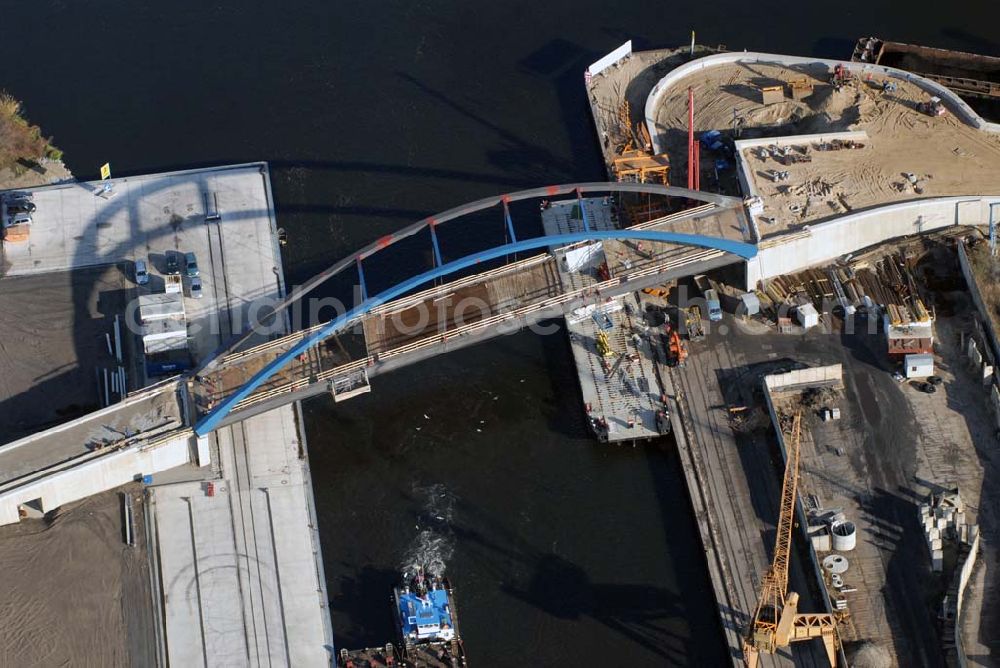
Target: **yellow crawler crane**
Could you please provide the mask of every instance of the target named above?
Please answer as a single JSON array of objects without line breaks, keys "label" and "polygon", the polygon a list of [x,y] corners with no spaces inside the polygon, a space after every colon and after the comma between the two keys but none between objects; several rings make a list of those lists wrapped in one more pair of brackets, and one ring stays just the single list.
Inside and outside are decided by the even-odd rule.
[{"label": "yellow crawler crane", "polygon": [[773,561],[763,580],[760,598],[743,643],[745,661],[748,668],[757,668],[760,652],[772,654],[794,642],[818,638],[822,638],[831,667],[837,668],[837,652],[839,645],[837,630],[838,619],[830,614],[797,613],[798,593],[787,591],[789,563],[796,504],[799,464],[801,413],[796,413],[793,420],[791,437],[788,442],[787,458],[783,481],[780,510]]}]

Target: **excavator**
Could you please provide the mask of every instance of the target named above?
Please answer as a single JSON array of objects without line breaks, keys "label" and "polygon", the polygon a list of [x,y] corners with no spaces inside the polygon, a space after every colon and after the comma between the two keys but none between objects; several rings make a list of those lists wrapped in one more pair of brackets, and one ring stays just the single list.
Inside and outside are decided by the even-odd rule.
[{"label": "excavator", "polygon": [[684,366],[687,356],[687,351],[681,339],[677,330],[673,328],[669,322],[666,322],[664,336],[666,340],[667,362],[669,367]]},{"label": "excavator", "polygon": [[822,638],[831,668],[838,668],[837,657],[840,641],[837,629],[840,619],[830,614],[798,613],[799,594],[787,591],[789,562],[796,505],[799,464],[801,413],[796,413],[793,420],[782,487],[782,493],[773,561],[763,579],[760,597],[743,642],[744,658],[747,668],[757,668],[760,653],[773,654],[794,642]]}]

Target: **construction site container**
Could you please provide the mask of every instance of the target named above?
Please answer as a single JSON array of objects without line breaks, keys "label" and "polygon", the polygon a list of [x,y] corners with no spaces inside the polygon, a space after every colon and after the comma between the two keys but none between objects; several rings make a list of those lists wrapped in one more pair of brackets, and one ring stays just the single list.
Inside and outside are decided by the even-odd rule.
[{"label": "construction site container", "polygon": [[197,466],[202,467],[206,466],[211,463],[211,459],[209,445],[209,438],[207,435],[197,436]]},{"label": "construction site container", "polygon": [[803,328],[808,329],[819,324],[819,315],[815,308],[812,304],[804,304],[797,307],[796,311],[796,315],[799,323]]},{"label": "construction site container", "polygon": [[718,321],[722,319],[722,312],[718,295],[714,289],[710,289],[705,292],[706,304],[710,321]]},{"label": "construction site container", "polygon": [[912,354],[904,356],[905,372],[906,378],[925,378],[934,375],[934,364],[933,355],[927,354]]},{"label": "construction site container", "polygon": [[740,296],[740,300],[743,308],[743,314],[747,316],[752,316],[758,314],[760,311],[760,304],[758,296],[752,292],[745,293]]},{"label": "construction site container", "polygon": [[184,302],[182,294],[176,293],[157,293],[138,296],[139,308],[139,317],[142,322],[148,322],[168,318],[176,318],[183,319],[185,315]]}]

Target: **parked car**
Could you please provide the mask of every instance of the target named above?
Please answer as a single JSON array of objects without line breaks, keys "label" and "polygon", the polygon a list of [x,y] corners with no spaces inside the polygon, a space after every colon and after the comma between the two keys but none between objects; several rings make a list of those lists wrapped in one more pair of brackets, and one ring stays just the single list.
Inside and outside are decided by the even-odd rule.
[{"label": "parked car", "polygon": [[17,212],[10,215],[7,221],[7,226],[11,227],[24,224],[29,225],[32,223],[32,217],[29,213],[23,212]]},{"label": "parked car", "polygon": [[167,251],[165,255],[166,266],[165,269],[165,273],[169,275],[175,275],[180,273],[180,267],[178,258],[178,254],[174,251]]},{"label": "parked car", "polygon": [[26,199],[14,199],[6,202],[7,211],[12,214],[20,212],[25,213],[32,213],[36,211],[36,206],[33,201]]},{"label": "parked car", "polygon": [[185,256],[186,275],[189,277],[196,277],[200,275],[200,271],[197,262],[195,254],[192,252],[187,252]]},{"label": "parked car", "polygon": [[137,285],[146,285],[149,280],[148,268],[145,260],[141,259],[136,259],[134,269],[135,281]]},{"label": "parked car", "polygon": [[189,293],[191,298],[197,299],[201,299],[203,295],[202,284],[200,277],[195,276],[191,278],[190,283]]}]

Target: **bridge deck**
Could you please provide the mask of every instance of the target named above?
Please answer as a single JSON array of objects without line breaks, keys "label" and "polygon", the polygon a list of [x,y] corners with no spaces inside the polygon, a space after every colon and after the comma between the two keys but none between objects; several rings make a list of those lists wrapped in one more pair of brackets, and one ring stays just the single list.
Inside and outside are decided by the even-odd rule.
[{"label": "bridge deck", "polygon": [[369,354],[374,355],[432,336],[439,335],[502,313],[510,313],[518,308],[561,294],[562,287],[554,260],[548,256],[538,256],[477,277],[475,281],[465,284],[461,281],[433,290],[421,293],[419,300],[404,300],[390,308],[380,309],[363,319],[365,338]]},{"label": "bridge deck", "polygon": [[[567,272],[560,264],[567,253],[580,245],[517,261],[496,269],[454,280],[384,304],[357,321],[365,338],[367,355],[362,359],[347,361],[329,341],[288,365],[236,406],[234,413],[254,406],[273,406],[324,390],[330,381],[419,361],[442,350],[478,341],[540,319],[561,315],[581,305],[599,303],[613,293],[622,294],[624,281],[634,284],[633,290],[674,276],[695,273],[730,261],[723,251],[659,243],[639,247],[615,241],[603,241],[598,244],[609,260],[610,280],[602,280],[594,266],[585,271]],[[195,392],[202,410],[218,403],[276,358],[323,324],[229,355],[205,373],[205,382],[197,383]],[[706,204],[632,225],[636,228],[714,235],[744,242],[749,238],[741,208]],[[555,203],[543,212],[547,233],[582,231],[583,227],[577,199]],[[623,224],[612,205],[605,205],[602,198],[583,199],[590,230],[612,230]],[[628,435],[628,439],[655,435],[655,412],[641,420],[651,431]],[[655,383],[649,382],[650,392],[658,392]]]},{"label": "bridge deck", "polygon": [[42,472],[69,461],[101,450],[120,447],[182,426],[181,409],[172,385],[163,388],[164,392],[154,392],[85,416],[77,420],[36,434],[0,447],[0,485],[12,483],[29,474]]}]

